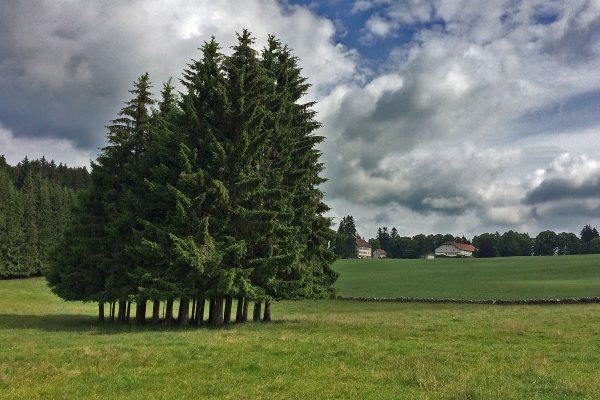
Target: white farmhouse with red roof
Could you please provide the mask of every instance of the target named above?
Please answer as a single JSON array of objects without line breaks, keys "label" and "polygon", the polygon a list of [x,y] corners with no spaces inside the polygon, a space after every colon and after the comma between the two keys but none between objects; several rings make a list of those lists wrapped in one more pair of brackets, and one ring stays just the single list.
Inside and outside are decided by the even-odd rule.
[{"label": "white farmhouse with red roof", "polygon": [[378,249],[373,251],[373,258],[377,258],[378,259],[382,258],[386,258],[386,254],[385,250],[381,249]]},{"label": "white farmhouse with red roof", "polygon": [[356,240],[356,254],[357,258],[372,258],[372,246],[366,241],[362,239],[358,238]]},{"label": "white farmhouse with red roof", "polygon": [[455,256],[471,257],[476,250],[474,246],[466,244],[451,242],[445,242],[435,249],[435,255],[438,256],[457,257]]}]

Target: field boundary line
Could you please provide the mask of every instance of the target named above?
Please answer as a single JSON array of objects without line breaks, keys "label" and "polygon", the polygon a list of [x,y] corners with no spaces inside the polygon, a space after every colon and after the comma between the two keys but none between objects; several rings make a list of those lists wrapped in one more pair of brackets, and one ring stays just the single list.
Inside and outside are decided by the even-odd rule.
[{"label": "field boundary line", "polygon": [[497,300],[489,299],[476,300],[462,299],[451,299],[422,298],[402,297],[388,298],[366,297],[336,296],[337,301],[338,300],[372,302],[406,302],[429,303],[447,303],[470,304],[487,304],[510,305],[533,305],[538,304],[543,305],[566,304],[600,303],[600,297],[565,298],[561,299],[495,299]]}]

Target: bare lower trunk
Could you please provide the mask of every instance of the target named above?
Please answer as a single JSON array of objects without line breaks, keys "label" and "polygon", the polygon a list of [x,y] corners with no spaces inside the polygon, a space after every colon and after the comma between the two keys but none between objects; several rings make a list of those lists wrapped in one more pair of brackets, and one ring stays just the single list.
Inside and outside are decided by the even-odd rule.
[{"label": "bare lower trunk", "polygon": [[147,302],[145,299],[144,301],[140,301],[136,303],[136,324],[140,325],[145,324],[146,324],[146,314]]},{"label": "bare lower trunk", "polygon": [[225,324],[229,324],[231,321],[231,315],[233,299],[232,296],[227,296],[225,302],[224,325]]},{"label": "bare lower trunk", "polygon": [[125,321],[127,323],[129,323],[130,318],[130,314],[131,306],[132,302],[130,301],[127,302],[127,307]]},{"label": "bare lower trunk", "polygon": [[173,301],[172,299],[168,299],[166,303],[165,325],[170,327],[173,323]]},{"label": "bare lower trunk", "polygon": [[271,302],[269,301],[265,301],[264,315],[263,320],[265,322],[270,322],[271,320]]},{"label": "bare lower trunk", "polygon": [[126,315],[127,301],[119,301],[119,306],[117,320],[118,323],[124,323],[125,321]]},{"label": "bare lower trunk", "polygon": [[209,304],[208,322],[212,324],[213,318],[215,307],[215,303],[216,299],[215,298],[211,298]]},{"label": "bare lower trunk", "polygon": [[196,318],[196,326],[200,326],[204,324],[204,317],[205,303],[205,299],[201,298],[202,299],[198,299],[197,305]]},{"label": "bare lower trunk", "polygon": [[110,319],[113,324],[115,320],[115,313],[116,303],[114,300],[111,304],[110,302]]},{"label": "bare lower trunk", "polygon": [[215,298],[214,301],[214,308],[211,323],[215,325],[223,325],[224,321],[223,314],[223,305],[224,299],[220,297],[221,298]]},{"label": "bare lower trunk", "polygon": [[243,320],[243,311],[244,299],[241,297],[240,296],[237,300],[236,320],[237,323],[241,323]]},{"label": "bare lower trunk", "polygon": [[103,323],[105,318],[104,313],[104,304],[103,302],[99,302],[98,304],[99,320],[100,323]]},{"label": "bare lower trunk", "polygon": [[253,317],[253,321],[260,321],[261,308],[261,304],[262,305],[260,301],[256,301],[254,307]]},{"label": "bare lower trunk", "polygon": [[196,298],[195,296],[192,301],[191,312],[190,321],[193,323],[195,323],[195,319],[197,303]]},{"label": "bare lower trunk", "polygon": [[242,322],[246,322],[248,321],[249,309],[249,305],[250,303],[249,299],[244,299],[243,311]]},{"label": "bare lower trunk", "polygon": [[179,323],[182,325],[188,325],[189,319],[189,299],[185,298],[181,298],[183,299],[180,299],[179,318]]},{"label": "bare lower trunk", "polygon": [[160,302],[159,300],[155,300],[153,303],[153,307],[152,322],[153,325],[158,325],[160,317]]}]

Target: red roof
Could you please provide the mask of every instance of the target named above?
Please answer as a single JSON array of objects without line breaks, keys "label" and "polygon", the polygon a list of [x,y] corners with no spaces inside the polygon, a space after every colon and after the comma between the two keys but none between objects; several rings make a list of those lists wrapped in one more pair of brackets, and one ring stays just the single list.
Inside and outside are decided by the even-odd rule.
[{"label": "red roof", "polygon": [[386,254],[386,251],[382,249],[377,249],[379,250],[375,250],[377,251],[381,254]]},{"label": "red roof", "polygon": [[452,242],[444,242],[443,245],[452,245],[461,250],[466,251],[475,252],[475,247],[471,245],[458,243]]},{"label": "red roof", "polygon": [[372,246],[366,241],[362,239],[358,238],[357,237],[356,242],[357,246],[362,247],[366,247],[371,248]]}]

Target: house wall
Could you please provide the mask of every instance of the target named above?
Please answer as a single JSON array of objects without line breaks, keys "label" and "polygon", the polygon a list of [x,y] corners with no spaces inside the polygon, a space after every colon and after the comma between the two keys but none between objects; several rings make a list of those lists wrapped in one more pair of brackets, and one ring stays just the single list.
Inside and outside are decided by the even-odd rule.
[{"label": "house wall", "polygon": [[386,255],[379,252],[379,250],[375,250],[374,252],[373,250],[373,258],[386,258]]},{"label": "house wall", "polygon": [[472,252],[458,249],[458,248],[452,245],[442,245],[437,248],[436,247],[435,254],[438,255],[443,255],[451,257],[459,255],[463,256],[468,257],[472,256]]},{"label": "house wall", "polygon": [[358,256],[358,258],[372,258],[371,253],[371,248],[367,247],[358,247],[358,252],[357,250]]}]

